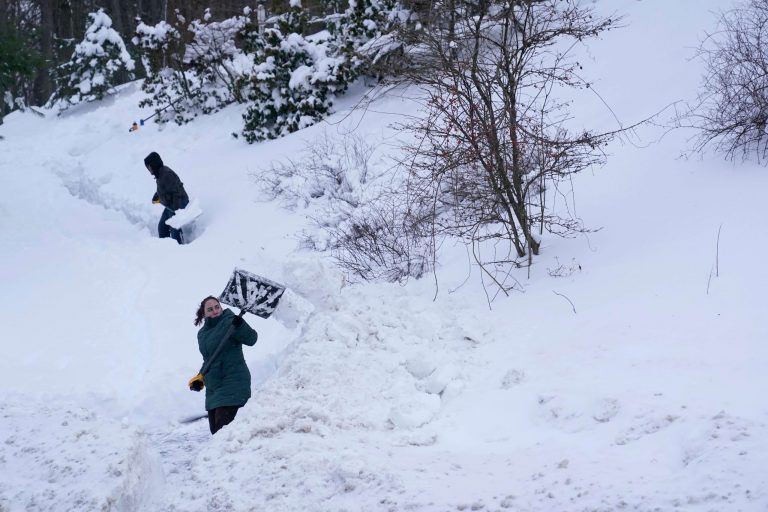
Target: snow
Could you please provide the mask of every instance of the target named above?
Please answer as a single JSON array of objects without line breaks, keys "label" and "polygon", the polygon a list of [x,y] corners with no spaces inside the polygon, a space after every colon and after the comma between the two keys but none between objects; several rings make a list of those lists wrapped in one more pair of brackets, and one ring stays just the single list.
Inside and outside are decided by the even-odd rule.
[{"label": "snow", "polygon": [[[352,284],[324,255],[301,249],[298,238],[318,227],[306,217],[314,211],[299,201],[288,211],[279,200],[263,201],[261,177],[270,166],[302,154],[308,141],[358,132],[380,149],[369,176],[379,176],[402,134],[392,124],[416,112],[412,91],[396,90],[382,95],[359,86],[340,100],[329,120],[272,142],[248,145],[229,134],[240,131],[244,106],[234,105],[184,126],[148,124],[128,134],[131,122],[152,112],[135,107],[143,96],[135,82],[107,101],[75,106],[60,116],[15,112],[0,127],[0,301],[3,305],[0,414],[0,510],[233,511],[450,510],[590,511],[597,510],[765,511],[768,507],[768,410],[761,392],[768,386],[768,330],[764,318],[766,232],[764,199],[768,172],[752,162],[732,164],[717,155],[680,159],[690,134],[645,127],[631,143],[614,142],[605,168],[578,175],[570,204],[589,227],[603,228],[577,240],[547,237],[531,271],[514,273],[524,291],[497,297],[490,306],[464,247],[445,244],[437,274],[403,284]],[[695,97],[701,65],[690,57],[700,35],[715,24],[714,9],[728,7],[718,0],[620,0],[609,7],[626,14],[625,27],[591,43],[583,61],[585,76],[596,78],[595,90],[627,124],[680,99]],[[203,395],[190,392],[185,385],[200,367],[193,313],[203,296],[219,294],[235,267],[284,283],[288,290],[272,318],[244,317],[259,333],[259,343],[243,350],[253,377],[253,396],[233,423],[211,437],[205,420],[181,425],[177,419],[202,411]],[[194,239],[188,246],[155,237],[161,210],[150,202],[156,186],[142,159],[153,150],[178,174],[201,210]],[[574,106],[576,114],[608,127],[614,119],[588,91]],[[365,109],[350,111],[366,90],[376,97]]]},{"label": "snow", "polygon": [[175,229],[178,229],[192,222],[196,219],[203,213],[201,208],[197,199],[192,199],[186,208],[177,210],[174,216],[164,222],[169,226]]},{"label": "snow", "polygon": [[[115,510],[143,510],[150,506],[164,479],[156,449],[150,449],[147,437],[134,427],[107,417],[100,417],[94,412],[73,404],[58,403],[54,406],[40,405],[31,411],[27,403],[7,400],[0,406],[0,412],[8,429],[4,431],[3,476],[2,493],[10,492],[13,499],[12,505],[24,504],[25,510],[99,510],[103,503]],[[84,459],[82,455],[89,453],[99,456]]]},{"label": "snow", "polygon": [[301,87],[309,88],[310,80],[314,72],[313,68],[305,65],[302,65],[297,68],[291,72],[291,77],[289,81],[289,88],[294,89]]},{"label": "snow", "polygon": [[216,60],[243,59],[243,52],[236,48],[234,41],[235,37],[249,21],[246,16],[238,16],[218,22],[210,22],[211,12],[207,8],[203,24],[198,20],[193,20],[188,29],[194,36],[193,40],[187,46],[184,57],[186,63],[199,61]]},{"label": "snow", "polygon": [[169,41],[175,37],[179,37],[178,31],[165,21],[161,20],[158,24],[151,26],[139,21],[136,30],[137,35],[132,38],[133,45],[138,45],[144,48],[151,48],[155,49],[163,47],[168,44]]},{"label": "snow", "polygon": [[129,71],[134,69],[135,65],[133,60],[130,56],[121,37],[112,27],[112,19],[102,10],[88,14],[92,21],[91,25],[87,28],[85,40],[78,44],[75,50],[76,55],[85,57],[90,56],[105,56],[104,44],[108,42],[117,47],[119,51],[119,57]]}]

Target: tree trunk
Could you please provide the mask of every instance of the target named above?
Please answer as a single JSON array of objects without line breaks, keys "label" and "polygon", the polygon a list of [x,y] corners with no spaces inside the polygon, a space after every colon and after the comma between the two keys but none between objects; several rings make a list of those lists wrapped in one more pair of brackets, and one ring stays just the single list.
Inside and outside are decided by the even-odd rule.
[{"label": "tree trunk", "polygon": [[39,0],[39,5],[41,17],[40,22],[40,52],[43,59],[43,63],[39,68],[34,83],[32,97],[29,104],[42,105],[47,101],[51,94],[53,89],[50,74],[51,69],[55,64],[55,56],[53,47],[55,28],[54,24],[55,14],[54,15],[55,4],[54,0]]}]

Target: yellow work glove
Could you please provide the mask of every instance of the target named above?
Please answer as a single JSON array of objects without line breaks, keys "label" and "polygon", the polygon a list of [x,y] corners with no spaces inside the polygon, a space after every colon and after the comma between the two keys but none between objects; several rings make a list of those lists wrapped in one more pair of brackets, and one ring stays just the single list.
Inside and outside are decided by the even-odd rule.
[{"label": "yellow work glove", "polygon": [[197,374],[196,376],[189,380],[188,387],[189,385],[190,390],[197,391],[201,391],[204,387],[204,378],[202,374]]},{"label": "yellow work glove", "polygon": [[158,195],[156,194],[155,194],[152,199],[152,203],[154,204],[158,204],[160,203],[160,199]]}]

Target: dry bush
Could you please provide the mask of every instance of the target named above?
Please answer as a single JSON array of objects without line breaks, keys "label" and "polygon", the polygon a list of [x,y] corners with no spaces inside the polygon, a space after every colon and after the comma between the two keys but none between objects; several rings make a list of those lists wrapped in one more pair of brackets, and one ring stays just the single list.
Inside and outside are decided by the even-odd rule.
[{"label": "dry bush", "polygon": [[745,159],[752,155],[764,163],[768,154],[768,46],[768,3],[764,0],[750,0],[731,10],[720,13],[717,30],[705,37],[698,48],[697,55],[704,63],[705,67],[697,103],[689,107],[677,118],[678,126],[695,128],[698,132],[693,142],[693,152],[701,152],[710,147],[732,159]]}]

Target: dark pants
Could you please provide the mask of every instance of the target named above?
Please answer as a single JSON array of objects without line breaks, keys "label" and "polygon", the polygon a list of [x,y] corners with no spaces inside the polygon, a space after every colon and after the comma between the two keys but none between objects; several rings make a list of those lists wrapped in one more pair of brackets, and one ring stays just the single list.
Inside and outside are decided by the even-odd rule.
[{"label": "dark pants", "polygon": [[165,208],[158,224],[158,232],[159,238],[165,238],[170,237],[177,241],[178,244],[183,244],[183,235],[182,230],[172,228],[164,222],[175,215],[175,212],[167,208]]},{"label": "dark pants", "polygon": [[208,417],[210,430],[213,435],[224,426],[233,421],[239,408],[238,406],[225,406],[217,408],[208,411]]}]

